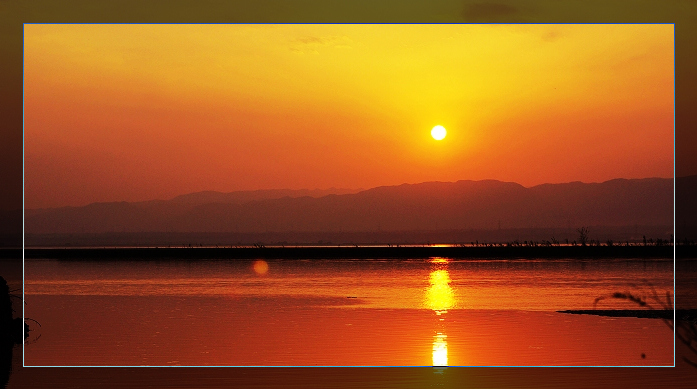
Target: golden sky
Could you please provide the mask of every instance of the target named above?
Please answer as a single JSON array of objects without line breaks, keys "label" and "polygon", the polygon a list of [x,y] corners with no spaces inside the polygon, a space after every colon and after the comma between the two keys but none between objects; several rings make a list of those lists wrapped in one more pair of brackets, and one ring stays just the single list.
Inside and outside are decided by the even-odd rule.
[{"label": "golden sky", "polygon": [[[97,201],[132,201],[170,198],[183,193],[205,190],[227,191],[278,188],[360,188],[418,182],[496,179],[530,186],[547,182],[598,182],[615,178],[673,177],[673,25],[482,25],[451,24],[231,25],[35,25],[25,25],[24,51],[25,125],[25,199],[27,208],[82,205]],[[442,124],[449,133],[441,142],[430,137],[430,129]]]}]

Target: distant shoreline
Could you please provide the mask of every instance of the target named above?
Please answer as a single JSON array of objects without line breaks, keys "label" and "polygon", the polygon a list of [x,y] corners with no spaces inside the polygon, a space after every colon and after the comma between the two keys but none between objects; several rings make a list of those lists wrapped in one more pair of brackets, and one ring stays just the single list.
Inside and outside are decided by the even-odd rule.
[{"label": "distant shoreline", "polygon": [[[256,247],[127,247],[105,248],[88,247],[82,248],[69,247],[61,248],[24,248],[24,259],[97,260],[127,259],[138,260],[177,259],[183,260],[214,259],[242,260],[247,259],[411,259],[439,257],[458,259],[640,259],[673,259],[674,247],[670,245],[664,246],[476,246],[451,246],[447,247],[429,246],[330,246]],[[22,258],[22,249],[2,249],[0,253],[0,258]],[[689,254],[696,250],[693,246],[684,246],[690,253],[683,251],[683,246],[679,246],[678,251]]]},{"label": "distant shoreline", "polygon": [[674,311],[666,309],[648,309],[626,310],[594,310],[570,310],[556,311],[562,313],[574,314],[591,315],[609,317],[627,317],[644,318],[657,319],[672,320],[675,316],[676,320],[693,321],[697,319],[697,309],[678,309]]}]

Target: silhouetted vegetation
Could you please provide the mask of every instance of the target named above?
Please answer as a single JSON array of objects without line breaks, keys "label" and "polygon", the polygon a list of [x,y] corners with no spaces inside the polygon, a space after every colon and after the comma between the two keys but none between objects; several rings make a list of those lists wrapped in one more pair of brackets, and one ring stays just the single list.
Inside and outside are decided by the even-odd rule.
[{"label": "silhouetted vegetation", "polygon": [[[697,320],[694,316],[688,317],[684,317],[675,321],[673,314],[674,307],[672,295],[670,291],[665,291],[665,295],[660,295],[652,285],[644,280],[642,285],[629,285],[636,291],[615,292],[609,295],[599,297],[594,300],[594,309],[596,308],[599,301],[610,298],[624,300],[631,302],[649,311],[657,312],[670,312],[670,315],[659,316],[668,327],[675,332],[676,339],[683,343],[692,354],[692,359],[687,356],[683,356],[683,360],[693,367],[697,367]],[[646,357],[642,353],[642,358]]]},{"label": "silhouetted vegetation", "polygon": [[599,244],[588,246],[555,246],[549,241],[526,241],[522,243],[515,241],[504,244],[479,242],[474,245],[455,244],[447,246],[405,245],[365,246],[266,246],[260,243],[251,246],[155,248],[52,248],[38,249],[26,248],[24,252],[26,259],[45,258],[64,260],[138,260],[171,259],[189,260],[212,259],[234,260],[239,259],[314,259],[337,258],[366,259],[408,259],[437,257],[483,259],[495,260],[512,258],[525,259],[585,258],[590,259],[615,258],[663,258],[668,259],[673,257],[673,247],[667,245],[653,246],[632,245],[626,246]]},{"label": "silhouetted vegetation", "polygon": [[582,246],[586,246],[588,240],[588,236],[589,230],[587,227],[582,227],[578,229],[577,230],[579,234],[579,242]]},{"label": "silhouetted vegetation", "polygon": [[0,334],[3,338],[2,341],[9,341],[15,343],[21,343],[28,335],[28,325],[22,322],[22,318],[17,318],[13,319],[13,315],[15,311],[12,307],[12,298],[20,300],[19,296],[12,294],[6,281],[3,277],[0,276]]},{"label": "silhouetted vegetation", "polygon": [[0,382],[3,382],[3,387],[7,384],[11,370],[13,347],[16,344],[20,344],[28,337],[29,327],[21,318],[12,318],[15,311],[12,306],[12,299],[22,300],[17,296],[12,294],[5,279],[0,276]]}]

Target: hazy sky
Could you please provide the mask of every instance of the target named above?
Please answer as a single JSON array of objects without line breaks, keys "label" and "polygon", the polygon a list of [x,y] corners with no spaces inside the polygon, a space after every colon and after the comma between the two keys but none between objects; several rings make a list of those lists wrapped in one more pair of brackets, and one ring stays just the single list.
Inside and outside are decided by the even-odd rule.
[{"label": "hazy sky", "polygon": [[[200,190],[226,191],[277,188],[360,188],[416,182],[497,179],[530,186],[547,182],[598,182],[614,178],[673,177],[673,25],[25,25],[25,202],[27,208],[82,205],[97,201],[132,201],[171,197]],[[429,135],[434,125],[443,125],[449,133],[439,142]]]}]

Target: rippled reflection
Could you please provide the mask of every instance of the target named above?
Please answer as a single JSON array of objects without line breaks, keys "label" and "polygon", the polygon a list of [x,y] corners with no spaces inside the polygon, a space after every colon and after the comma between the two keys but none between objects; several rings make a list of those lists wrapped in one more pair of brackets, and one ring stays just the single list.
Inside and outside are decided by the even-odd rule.
[{"label": "rippled reflection", "polygon": [[448,366],[448,353],[447,336],[445,332],[445,315],[447,311],[455,306],[456,302],[454,292],[450,284],[451,280],[447,268],[448,260],[444,258],[434,258],[430,261],[434,267],[429,276],[430,287],[426,290],[426,306],[434,311],[438,320],[435,325],[435,333],[433,341],[432,354],[432,360],[433,366]]},{"label": "rippled reflection", "polygon": [[447,310],[454,306],[455,300],[453,291],[449,284],[450,280],[449,274],[446,269],[440,269],[431,272],[429,281],[431,285],[427,292],[427,304],[429,308],[433,310],[439,315],[442,313],[447,313]]},{"label": "rippled reflection", "polygon": [[447,340],[447,335],[440,333],[438,333],[434,338],[432,356],[432,360],[433,366],[448,366],[448,357]]}]

